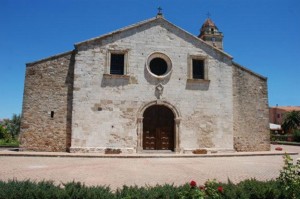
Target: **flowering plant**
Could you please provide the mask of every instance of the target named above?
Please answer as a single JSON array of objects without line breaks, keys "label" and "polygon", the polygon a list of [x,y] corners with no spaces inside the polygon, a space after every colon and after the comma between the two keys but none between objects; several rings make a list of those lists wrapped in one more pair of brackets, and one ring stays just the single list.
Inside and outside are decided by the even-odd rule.
[{"label": "flowering plant", "polygon": [[222,193],[223,195],[224,191],[223,187],[218,184],[215,180],[209,181],[211,180],[206,181],[205,185],[204,186],[202,185],[198,187],[196,181],[192,180],[189,184],[189,189],[186,191],[179,194],[181,199],[186,199],[190,198],[195,199],[202,199],[209,198],[218,199],[222,198]]},{"label": "flowering plant", "polygon": [[196,182],[192,180],[190,183],[191,188],[193,188],[197,186],[197,183]]}]

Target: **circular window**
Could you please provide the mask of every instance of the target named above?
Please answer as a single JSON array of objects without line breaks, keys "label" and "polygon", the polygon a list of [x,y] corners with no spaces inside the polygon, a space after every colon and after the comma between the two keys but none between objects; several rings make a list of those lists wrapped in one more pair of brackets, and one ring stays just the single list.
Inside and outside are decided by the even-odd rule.
[{"label": "circular window", "polygon": [[170,74],[172,67],[171,61],[169,57],[162,53],[153,53],[148,57],[147,64],[147,69],[152,76],[159,78],[163,78]]},{"label": "circular window", "polygon": [[167,71],[168,67],[166,61],[164,59],[160,58],[155,58],[150,61],[150,71],[156,75],[161,76],[159,75],[164,75]]}]

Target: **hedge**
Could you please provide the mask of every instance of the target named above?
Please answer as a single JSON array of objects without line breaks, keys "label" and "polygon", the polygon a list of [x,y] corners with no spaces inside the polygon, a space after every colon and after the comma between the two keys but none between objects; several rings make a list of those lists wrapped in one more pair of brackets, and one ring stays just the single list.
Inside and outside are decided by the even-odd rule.
[{"label": "hedge", "polygon": [[235,184],[228,180],[228,183],[221,183],[214,180],[209,180],[203,185],[198,186],[197,182],[193,181],[180,186],[168,185],[170,184],[140,187],[134,186],[124,186],[114,191],[107,186],[87,186],[79,182],[73,182],[57,185],[51,181],[34,182],[29,180],[21,181],[14,180],[4,181],[0,181],[0,199],[85,199],[95,199],[99,198],[104,199],[185,199],[233,199],[237,198],[246,199],[300,199],[300,178],[299,174],[300,170],[300,160],[294,165],[291,157],[287,155],[284,158],[284,166],[280,173],[280,175],[276,180],[260,181],[253,179],[248,179]]},{"label": "hedge", "polygon": [[[263,182],[255,179],[249,179],[236,184],[230,182],[226,183],[215,183],[215,195],[212,193],[201,196],[202,195],[197,194],[198,187],[193,189],[189,184],[181,185],[183,186],[165,185],[159,185],[152,187],[123,186],[123,188],[112,191],[109,187],[101,186],[93,186],[89,187],[79,182],[72,182],[61,185],[55,185],[52,181],[34,182],[28,180],[22,181],[11,180],[7,182],[0,181],[0,198],[3,199],[80,199],[94,199],[98,198],[105,199],[152,199],[156,198],[161,199],[169,199],[208,198],[206,199],[215,198],[220,198],[233,199],[237,198],[250,199],[269,199],[292,198],[291,196],[278,181],[272,180]],[[203,192],[204,194],[210,187],[206,187]],[[299,192],[296,197],[296,199],[300,197]],[[218,191],[221,186],[222,188],[222,192]]]}]

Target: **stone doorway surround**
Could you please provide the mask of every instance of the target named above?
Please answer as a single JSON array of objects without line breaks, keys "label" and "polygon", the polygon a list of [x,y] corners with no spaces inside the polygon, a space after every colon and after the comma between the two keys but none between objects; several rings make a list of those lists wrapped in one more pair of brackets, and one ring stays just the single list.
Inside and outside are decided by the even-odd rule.
[{"label": "stone doorway surround", "polygon": [[174,151],[175,153],[179,153],[183,150],[180,149],[180,131],[181,115],[178,109],[170,103],[168,101],[162,100],[155,100],[143,104],[138,111],[137,116],[137,153],[142,153],[144,152],[143,147],[143,115],[145,110],[150,107],[154,105],[158,105],[165,106],[171,110],[173,110],[172,111],[174,115],[174,137],[175,135],[174,144]]}]

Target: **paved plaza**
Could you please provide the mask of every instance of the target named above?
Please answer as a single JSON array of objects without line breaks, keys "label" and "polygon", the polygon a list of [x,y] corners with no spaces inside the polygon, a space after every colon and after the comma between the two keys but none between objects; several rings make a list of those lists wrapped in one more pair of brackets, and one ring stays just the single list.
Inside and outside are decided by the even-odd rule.
[{"label": "paved plaza", "polygon": [[[235,183],[248,178],[254,178],[261,180],[275,179],[278,175],[283,165],[283,159],[281,155],[248,156],[220,157],[166,158],[159,157],[155,158],[139,157],[141,158],[88,158],[80,157],[76,158],[72,157],[43,157],[35,156],[31,157],[21,156],[2,156],[0,153],[0,179],[5,181],[11,179],[24,180],[29,179],[38,181],[45,180],[53,180],[58,184],[62,182],[78,181],[83,182],[87,185],[108,185],[112,188],[115,189],[124,185],[136,185],[140,186],[147,185],[165,184],[166,183],[180,185],[193,180],[197,181],[199,184],[203,183],[208,179],[215,179],[222,182],[226,182],[228,178]],[[300,152],[300,146],[281,146],[285,152]],[[300,154],[292,156],[294,160],[300,158]],[[273,144],[272,151],[277,146]]]}]

